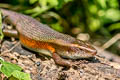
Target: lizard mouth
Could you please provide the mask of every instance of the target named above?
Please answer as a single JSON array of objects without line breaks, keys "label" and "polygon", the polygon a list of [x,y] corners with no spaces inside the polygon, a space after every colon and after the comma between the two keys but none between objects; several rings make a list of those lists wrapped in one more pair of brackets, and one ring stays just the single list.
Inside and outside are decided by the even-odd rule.
[{"label": "lizard mouth", "polygon": [[[76,47],[78,51],[80,51],[80,52],[83,51],[82,53],[83,53],[87,55],[88,54],[88,55],[92,55],[93,56],[97,54],[97,50],[89,43],[84,41],[78,40],[76,42],[77,42],[77,46]],[[76,49],[75,50],[76,50]],[[77,51],[76,51],[77,52]]]},{"label": "lizard mouth", "polygon": [[92,50],[91,52],[86,50],[82,50],[78,48],[77,51],[75,48],[74,51],[70,51],[60,52],[64,54],[61,55],[60,53],[61,57],[66,58],[72,59],[76,59],[89,58],[94,56],[95,54],[96,56],[97,51],[95,49],[94,52]]},{"label": "lizard mouth", "polygon": [[95,56],[97,54],[97,50],[93,47],[91,46],[90,50],[86,49],[83,49],[75,50],[75,52],[71,52],[71,54],[70,52],[71,56],[68,56],[72,59],[76,59],[87,58]]},{"label": "lizard mouth", "polygon": [[97,51],[94,47],[91,51],[87,51],[86,49],[86,54],[90,54],[94,56],[95,55],[97,54]]}]

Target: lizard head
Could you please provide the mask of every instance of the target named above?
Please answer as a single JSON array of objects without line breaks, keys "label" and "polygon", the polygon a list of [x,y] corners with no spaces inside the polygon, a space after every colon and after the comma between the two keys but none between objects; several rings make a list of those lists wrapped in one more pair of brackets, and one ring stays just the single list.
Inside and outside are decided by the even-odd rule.
[{"label": "lizard head", "polygon": [[57,49],[57,53],[62,57],[66,58],[75,59],[85,58],[92,57],[95,55],[96,55],[97,51],[92,45],[86,42],[79,40],[74,41],[76,42],[72,42],[72,46],[66,46],[68,47],[64,46],[59,47],[59,49]]}]

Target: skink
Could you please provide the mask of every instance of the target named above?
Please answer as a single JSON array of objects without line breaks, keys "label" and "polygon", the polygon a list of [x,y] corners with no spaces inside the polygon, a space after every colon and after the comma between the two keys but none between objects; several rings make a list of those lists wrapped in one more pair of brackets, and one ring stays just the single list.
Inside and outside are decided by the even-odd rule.
[{"label": "skink", "polygon": [[[18,33],[18,38],[19,38],[22,45],[27,48],[34,51],[38,52],[38,53],[46,55],[52,57],[54,59],[55,63],[64,66],[71,66],[71,62],[68,61],[62,58],[74,59],[78,59],[83,58],[93,57],[97,52],[95,48],[90,44],[86,42],[79,40],[71,36],[64,34],[58,32],[52,29],[48,26],[44,24],[41,23],[35,19],[34,19],[31,17],[12,11],[4,9],[0,9],[3,15],[3,16],[7,16],[6,19],[7,20],[9,20],[11,24],[13,24],[15,26]],[[6,33],[3,29],[4,34],[6,34]]]}]

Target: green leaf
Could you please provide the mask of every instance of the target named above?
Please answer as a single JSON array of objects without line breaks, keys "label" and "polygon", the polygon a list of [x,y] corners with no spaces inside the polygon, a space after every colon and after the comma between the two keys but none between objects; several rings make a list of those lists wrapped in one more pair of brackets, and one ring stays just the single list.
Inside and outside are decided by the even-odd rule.
[{"label": "green leaf", "polygon": [[90,20],[89,29],[94,32],[100,28],[100,27],[101,21],[100,23],[99,19],[97,19],[91,18]]},{"label": "green leaf", "polygon": [[58,0],[58,5],[55,7],[57,10],[63,7],[63,5],[69,2],[74,1],[72,0]]},{"label": "green leaf", "polygon": [[108,29],[110,31],[120,29],[120,23],[117,23],[110,25]]},{"label": "green leaf", "polygon": [[11,80],[20,80],[12,76],[8,79]]},{"label": "green leaf", "polygon": [[98,3],[103,9],[107,8],[107,3],[106,5],[107,0],[97,0]]},{"label": "green leaf", "polygon": [[65,4],[66,3],[74,0],[64,0]]},{"label": "green leaf", "polygon": [[119,10],[110,8],[111,9],[108,9],[105,15],[105,18],[109,19],[113,21],[117,21],[120,20],[120,11]]},{"label": "green leaf", "polygon": [[58,23],[54,23],[56,24],[51,24],[51,27],[56,30],[60,32],[63,32],[63,27]]},{"label": "green leaf", "polygon": [[7,62],[0,61],[2,64],[0,71],[5,75],[8,77],[10,77],[15,70],[20,71],[22,70],[22,68],[18,66],[15,64],[14,64]]},{"label": "green leaf", "polygon": [[97,12],[98,10],[96,5],[90,5],[89,7],[89,11],[93,14],[97,14]]},{"label": "green leaf", "polygon": [[0,62],[1,64],[4,60],[1,56],[0,58]]},{"label": "green leaf", "polygon": [[2,20],[1,9],[0,12],[0,40],[3,40],[4,36],[2,30]]},{"label": "green leaf", "polygon": [[47,1],[50,5],[51,6],[57,6],[58,4],[58,0],[47,0]]},{"label": "green leaf", "polygon": [[119,8],[119,1],[117,0],[109,0],[108,3],[110,6],[110,7],[115,8]]},{"label": "green leaf", "polygon": [[39,0],[29,0],[29,3],[32,4],[33,4]]},{"label": "green leaf", "polygon": [[12,74],[12,76],[20,80],[33,80],[29,77],[31,76],[27,73],[21,72],[17,70],[15,70]]}]

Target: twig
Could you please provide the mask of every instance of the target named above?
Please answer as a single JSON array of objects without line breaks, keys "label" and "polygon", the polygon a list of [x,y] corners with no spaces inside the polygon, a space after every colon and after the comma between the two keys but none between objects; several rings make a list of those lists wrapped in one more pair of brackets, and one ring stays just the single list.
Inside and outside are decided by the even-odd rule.
[{"label": "twig", "polygon": [[113,44],[120,39],[120,33],[116,34],[113,38],[108,41],[101,47],[103,50],[109,47]]},{"label": "twig", "polygon": [[19,42],[17,42],[13,47],[8,50],[5,51],[0,54],[0,56],[5,53],[7,53],[11,51],[21,43]]},{"label": "twig", "polygon": [[6,75],[2,74],[0,76],[1,76],[1,80],[4,80],[5,76]]}]

